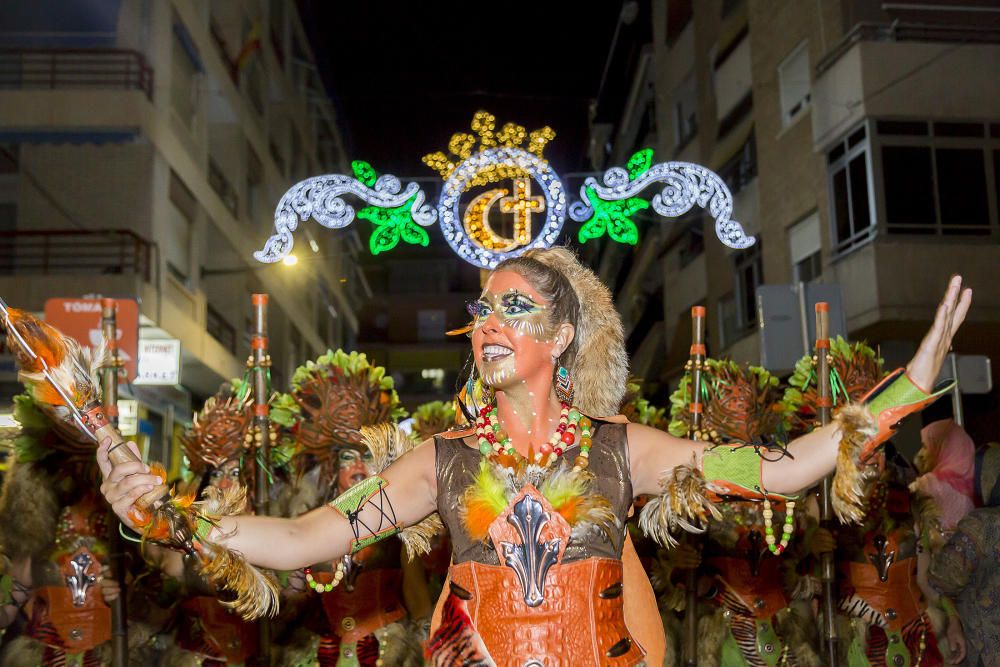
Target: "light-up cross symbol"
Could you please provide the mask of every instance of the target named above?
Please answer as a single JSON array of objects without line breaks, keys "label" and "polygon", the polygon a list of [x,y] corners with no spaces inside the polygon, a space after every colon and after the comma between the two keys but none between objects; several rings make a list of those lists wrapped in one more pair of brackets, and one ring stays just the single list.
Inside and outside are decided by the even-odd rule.
[{"label": "light-up cross symbol", "polygon": [[515,247],[528,244],[532,239],[531,224],[531,213],[536,212],[543,212],[545,208],[545,199],[541,196],[531,196],[530,184],[532,179],[526,178],[513,178],[514,191],[512,196],[505,197],[499,200],[501,213],[514,213],[514,241]]}]

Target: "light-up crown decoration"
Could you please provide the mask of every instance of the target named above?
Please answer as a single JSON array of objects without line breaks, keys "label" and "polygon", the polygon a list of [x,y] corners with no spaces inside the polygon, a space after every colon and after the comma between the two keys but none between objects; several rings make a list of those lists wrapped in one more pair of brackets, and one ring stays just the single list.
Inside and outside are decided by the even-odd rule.
[{"label": "light-up crown decoration", "polygon": [[[481,268],[492,269],[500,262],[532,249],[552,246],[560,236],[567,214],[582,225],[576,236],[581,243],[605,235],[620,243],[636,244],[640,235],[631,216],[647,207],[664,217],[678,217],[697,205],[707,210],[715,220],[716,235],[727,246],[741,250],[755,243],[732,218],[733,200],[729,189],[715,173],[699,165],[685,162],[653,163],[650,148],[635,153],[624,168],[615,167],[605,171],[601,183],[589,176],[581,188],[579,200],[570,204],[563,183],[542,154],[556,135],[548,126],[528,132],[523,126],[507,122],[498,131],[495,115],[478,110],[471,123],[471,132],[453,134],[447,150],[424,155],[423,162],[440,174],[444,182],[436,208],[427,203],[424,191],[414,182],[403,188],[399,179],[389,174],[378,175],[371,165],[360,160],[352,163],[353,176],[334,174],[309,178],[290,188],[280,200],[275,213],[275,232],[255,257],[262,262],[277,262],[291,252],[298,222],[312,219],[331,230],[346,227],[357,217],[371,222],[374,227],[368,244],[373,255],[395,248],[399,242],[425,246],[430,242],[426,229],[437,221],[445,239],[460,257]],[[356,212],[343,196],[351,195],[368,205]],[[652,185],[663,188],[648,200],[640,194]]]}]

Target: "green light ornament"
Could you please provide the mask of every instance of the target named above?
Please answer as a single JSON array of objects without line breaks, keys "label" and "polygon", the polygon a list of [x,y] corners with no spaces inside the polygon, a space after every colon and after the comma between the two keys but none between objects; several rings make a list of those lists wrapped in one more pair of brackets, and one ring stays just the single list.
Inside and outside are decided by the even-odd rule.
[{"label": "green light ornament", "polygon": [[397,247],[400,240],[408,244],[419,245],[426,247],[429,243],[429,237],[426,231],[414,222],[411,210],[416,196],[416,195],[401,206],[389,208],[374,206],[365,207],[357,213],[357,217],[367,220],[376,226],[369,240],[370,251],[374,256]]}]

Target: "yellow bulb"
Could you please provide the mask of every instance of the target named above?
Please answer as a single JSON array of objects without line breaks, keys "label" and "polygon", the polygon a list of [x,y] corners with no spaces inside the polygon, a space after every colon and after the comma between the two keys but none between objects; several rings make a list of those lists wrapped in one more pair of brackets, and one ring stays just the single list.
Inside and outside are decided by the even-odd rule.
[{"label": "yellow bulb", "polygon": [[283,258],[282,263],[286,266],[293,266],[297,264],[299,260],[298,260],[297,256],[293,254],[289,254]]}]

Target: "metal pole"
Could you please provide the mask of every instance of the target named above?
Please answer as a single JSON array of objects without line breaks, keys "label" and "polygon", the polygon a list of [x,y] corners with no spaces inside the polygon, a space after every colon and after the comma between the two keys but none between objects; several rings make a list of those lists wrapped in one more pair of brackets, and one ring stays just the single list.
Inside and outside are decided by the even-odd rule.
[{"label": "metal pole", "polygon": [[[111,529],[109,533],[110,541],[109,565],[112,577],[117,581],[120,591],[118,598],[111,603],[112,620],[112,659],[114,667],[126,667],[128,663],[128,644],[127,611],[124,543],[117,529]],[[105,298],[101,300],[102,312],[102,334],[111,359],[110,365],[101,369],[102,381],[102,401],[107,415],[112,425],[117,429],[118,423],[118,372],[120,365],[117,344],[117,328],[116,317],[117,305],[114,299]],[[117,526],[118,522],[113,512],[109,510],[108,526]]]},{"label": "metal pole", "polygon": [[953,418],[958,426],[964,427],[964,414],[959,376],[957,356],[953,351],[948,356],[952,376],[954,383],[951,392],[953,414]]},{"label": "metal pole", "polygon": [[[269,515],[269,505],[268,472],[270,464],[269,373],[271,361],[268,351],[267,316],[268,294],[252,294],[254,330],[251,340],[251,356],[250,360],[252,389],[253,393],[253,418],[254,440],[257,451],[252,453],[256,458],[255,477],[255,512],[260,515]],[[271,641],[269,619],[261,618],[258,622],[258,646],[257,665],[269,666],[271,662]]]},{"label": "metal pole", "polygon": [[[689,364],[691,375],[691,388],[692,394],[689,408],[691,415],[691,429],[688,436],[696,441],[696,433],[701,427],[704,406],[701,401],[702,376],[706,354],[705,341],[705,325],[706,309],[702,306],[695,306],[691,308],[692,324],[692,343],[690,349]],[[686,600],[684,622],[683,658],[685,667],[697,667],[698,626],[697,603],[697,569],[692,569],[685,572]],[[695,542],[695,537],[688,535],[689,544]]]},{"label": "metal pole", "polygon": [[[829,303],[820,302],[815,305],[816,327],[816,339],[815,350],[817,362],[818,418],[820,426],[827,426],[831,421],[832,403],[829,361],[830,342],[829,337]],[[827,660],[828,665],[837,665],[837,632],[835,622],[835,574],[834,553],[825,551],[821,556],[821,567],[823,626]],[[824,478],[821,482],[819,504],[821,525],[828,529],[832,526],[833,520],[831,500],[832,475]]]}]

